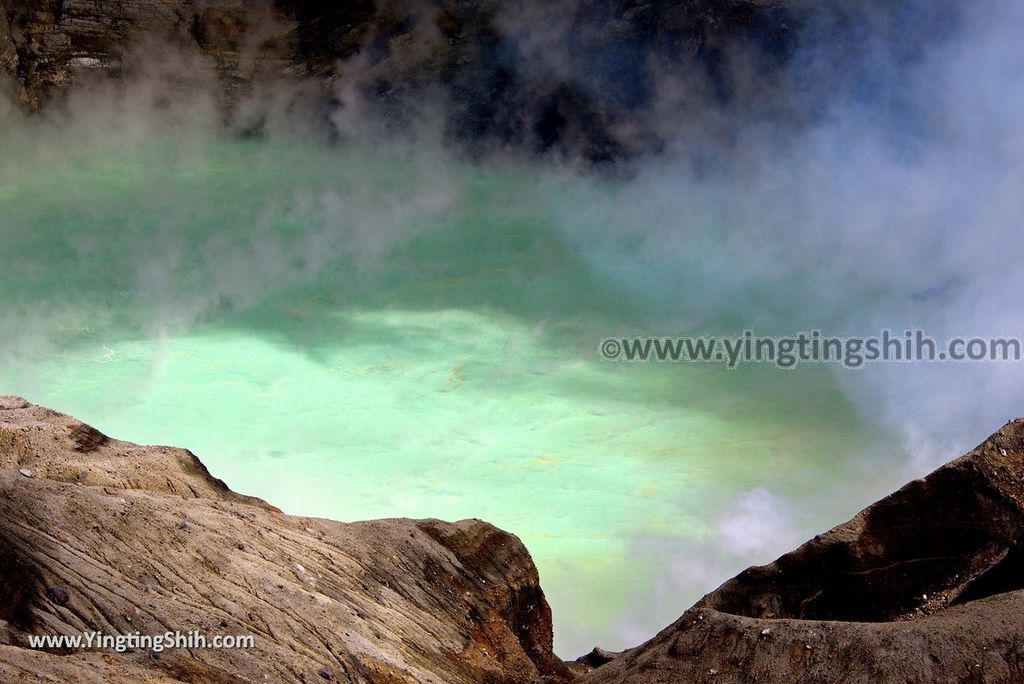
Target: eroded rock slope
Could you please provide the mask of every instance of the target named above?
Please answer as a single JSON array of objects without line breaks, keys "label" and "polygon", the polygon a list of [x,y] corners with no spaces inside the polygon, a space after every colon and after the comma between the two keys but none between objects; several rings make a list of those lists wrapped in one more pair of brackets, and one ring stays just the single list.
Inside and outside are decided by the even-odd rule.
[{"label": "eroded rock slope", "polygon": [[[519,539],[477,519],[458,522],[387,520],[351,524],[287,516],[262,501],[232,492],[185,449],[143,447],[111,439],[76,420],[17,398],[0,398],[0,681],[101,682],[314,682],[527,684],[545,676],[556,682],[568,673],[552,653],[551,617],[532,561]],[[99,651],[40,651],[27,648],[29,635],[76,634],[96,630],[109,635],[197,630],[206,635],[254,635],[255,648],[235,650]]]},{"label": "eroded rock slope", "polygon": [[862,511],[849,522],[819,536],[767,566],[750,568],[711,593],[651,641],[590,672],[582,681],[597,684],[693,682],[739,683],[768,682],[919,683],[934,682],[1007,683],[1024,681],[1024,419],[1011,422],[976,449]]}]

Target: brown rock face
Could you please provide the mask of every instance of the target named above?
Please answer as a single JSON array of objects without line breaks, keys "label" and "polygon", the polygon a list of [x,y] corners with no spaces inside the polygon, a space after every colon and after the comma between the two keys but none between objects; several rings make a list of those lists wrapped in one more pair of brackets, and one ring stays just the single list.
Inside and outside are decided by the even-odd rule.
[{"label": "brown rock face", "polygon": [[[190,79],[217,80],[226,95],[233,95],[244,82],[264,74],[281,73],[288,64],[290,39],[294,27],[274,21],[270,3],[235,0],[200,0],[196,2],[170,2],[147,0],[0,0],[0,67],[15,78],[20,87],[20,102],[30,111],[42,107],[52,96],[76,82],[86,82],[94,75],[120,76],[143,64],[150,70],[165,70],[170,78],[179,77],[174,65],[191,55],[187,68],[176,67]],[[5,45],[12,56],[5,57]]]},{"label": "brown rock face", "polygon": [[[559,682],[567,672],[551,652],[551,616],[529,554],[517,538],[476,519],[459,522],[388,520],[350,524],[287,516],[260,500],[233,493],[186,450],[135,445],[111,439],[69,417],[8,397],[0,399],[0,681],[103,682],[311,682],[527,684],[545,676]],[[185,633],[196,629],[209,639],[219,635],[252,635],[256,646],[235,650],[202,648],[151,650],[29,649],[29,637],[99,631],[107,635]]]},{"label": "brown rock face", "polygon": [[[10,397],[0,397],[0,681],[107,682],[217,682],[304,681],[527,684],[568,682],[583,668],[582,682],[640,684],[680,682],[1008,683],[1024,681],[1024,422],[1011,422],[976,450],[897,492],[768,566],[751,568],[712,592],[653,640],[621,655],[598,649],[569,668],[552,654],[551,615],[529,556],[518,539],[478,520],[457,522],[389,520],[349,524],[286,516],[263,501],[233,493],[186,450],[121,443],[67,416]],[[194,647],[154,652],[148,649],[30,648],[30,636],[101,632],[106,635],[188,633],[194,630],[209,638],[219,635],[253,636],[256,645],[234,651]]]},{"label": "brown rock face", "polygon": [[582,681],[598,683],[739,682],[901,682],[1024,682],[1024,419],[1007,425],[974,451],[869,507],[847,523],[813,539],[770,565],[748,569],[710,594],[652,640],[588,674]]},{"label": "brown rock face", "polygon": [[4,74],[11,75],[17,73],[18,61],[18,57],[16,49],[11,33],[7,18],[6,12],[0,12],[0,74]]}]

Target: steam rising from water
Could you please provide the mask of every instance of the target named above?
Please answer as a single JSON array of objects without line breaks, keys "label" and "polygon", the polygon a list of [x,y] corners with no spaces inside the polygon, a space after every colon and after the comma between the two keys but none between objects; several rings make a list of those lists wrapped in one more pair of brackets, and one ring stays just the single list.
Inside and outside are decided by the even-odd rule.
[{"label": "steam rising from water", "polygon": [[[868,335],[882,328],[926,328],[934,337],[1020,335],[1020,247],[1024,54],[1016,47],[1023,11],[1007,2],[977,12],[893,83],[906,107],[837,88],[813,123],[799,127],[710,109],[706,120],[676,122],[677,144],[616,180],[509,156],[472,165],[445,151],[429,119],[415,137],[383,140],[344,116],[345,133],[363,136],[337,146],[320,145],[303,115],[281,115],[266,140],[242,140],[222,132],[211,108],[193,99],[162,108],[159,79],[145,79],[115,94],[81,94],[66,115],[35,121],[1,108],[0,209],[0,388],[75,414],[120,438],[187,445],[235,488],[270,499],[288,511],[349,519],[392,516],[483,517],[520,535],[534,554],[555,612],[557,648],[564,654],[634,645],[673,619],[695,599],[750,562],[764,562],[977,441],[1023,409],[1018,366],[898,365],[854,371],[810,366],[792,371],[603,364],[594,354],[598,339],[615,334],[789,333],[816,328],[837,334]],[[697,130],[733,132],[731,143],[694,148]],[[663,112],[676,93],[666,86],[653,110]]]}]

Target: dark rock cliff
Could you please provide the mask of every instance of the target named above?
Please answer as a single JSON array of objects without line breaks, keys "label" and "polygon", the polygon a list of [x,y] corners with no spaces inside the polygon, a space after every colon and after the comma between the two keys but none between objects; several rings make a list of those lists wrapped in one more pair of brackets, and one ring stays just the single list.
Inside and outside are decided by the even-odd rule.
[{"label": "dark rock cliff", "polygon": [[789,54],[796,18],[778,3],[761,0],[688,0],[684,2],[546,2],[522,0],[513,3],[437,0],[322,3],[297,0],[250,2],[239,0],[1,0],[0,5],[0,72],[10,75],[15,97],[26,110],[38,110],[73,85],[99,76],[127,76],[143,68],[185,81],[211,80],[223,96],[225,110],[262,83],[301,80],[324,111],[344,105],[342,93],[363,97],[385,117],[401,120],[406,105],[428,94],[441,100],[448,135],[472,146],[513,146],[541,151],[552,149],[598,161],[657,144],[656,135],[635,120],[653,99],[658,77],[671,73],[692,81],[711,81],[721,93],[729,90],[728,56],[732,48],[756,52],[766,69]]}]

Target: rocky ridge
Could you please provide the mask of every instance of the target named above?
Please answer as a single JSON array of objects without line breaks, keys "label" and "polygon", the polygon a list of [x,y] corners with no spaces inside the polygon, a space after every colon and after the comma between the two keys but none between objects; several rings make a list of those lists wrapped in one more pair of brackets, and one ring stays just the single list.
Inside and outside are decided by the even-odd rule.
[{"label": "rocky ridge", "polygon": [[[385,520],[350,524],[287,516],[263,501],[232,492],[185,449],[139,446],[115,440],[70,417],[6,396],[0,405],[0,680],[103,682],[204,682],[311,681],[557,684],[563,682],[642,684],[681,682],[1007,683],[1024,681],[1024,419],[1011,422],[972,452],[906,487],[767,566],[750,568],[709,594],[649,642],[621,654],[598,649],[568,665],[552,654],[551,615],[530,557],[518,539],[481,521]],[[255,648],[238,650],[188,649],[162,652],[27,648],[30,635],[79,634],[94,630],[109,634],[188,632],[255,636]]]},{"label": "rocky ridge", "polygon": [[767,566],[750,568],[712,592],[652,640],[593,671],[583,681],[596,684],[692,682],[741,683],[765,682],[924,683],[928,682],[1009,683],[1024,680],[1024,418],[1009,423],[975,450],[865,509],[848,522],[818,536]]},{"label": "rocky ridge", "polygon": [[[481,521],[385,520],[350,524],[284,515],[261,500],[236,494],[210,475],[194,455],[183,449],[143,447],[109,438],[73,418],[6,396],[0,407],[0,680],[67,682],[365,682],[371,684],[489,682],[494,684],[563,681],[570,673],[552,653],[551,615],[530,556],[517,538]],[[206,635],[253,635],[255,648],[232,650],[200,649],[114,652],[84,649],[30,650],[28,636],[101,632],[108,635],[194,630]]]}]

